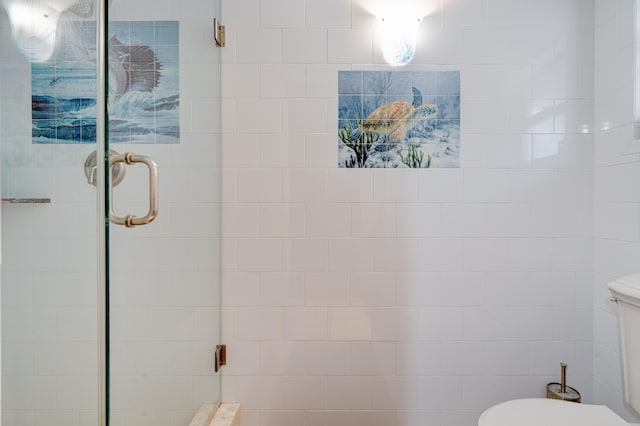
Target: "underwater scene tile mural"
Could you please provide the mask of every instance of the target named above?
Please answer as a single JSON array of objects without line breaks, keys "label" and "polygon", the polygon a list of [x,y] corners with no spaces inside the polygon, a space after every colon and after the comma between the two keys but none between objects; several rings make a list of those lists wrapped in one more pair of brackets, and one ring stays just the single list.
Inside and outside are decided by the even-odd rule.
[{"label": "underwater scene tile mural", "polygon": [[[179,143],[179,29],[177,21],[111,21],[108,30],[108,77],[109,89],[108,93],[109,143],[146,143],[150,144]],[[37,144],[73,144],[96,143],[96,70],[95,23],[87,21],[59,22],[58,35],[54,56],[48,62],[32,64],[32,143]]]},{"label": "underwater scene tile mural", "polygon": [[460,136],[460,71],[339,71],[338,158],[340,168],[459,168]]}]

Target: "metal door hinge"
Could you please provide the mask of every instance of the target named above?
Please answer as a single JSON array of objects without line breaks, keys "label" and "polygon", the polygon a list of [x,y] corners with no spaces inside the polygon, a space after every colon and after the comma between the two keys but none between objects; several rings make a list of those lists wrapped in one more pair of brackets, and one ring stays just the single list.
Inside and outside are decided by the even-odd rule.
[{"label": "metal door hinge", "polygon": [[214,38],[217,46],[220,47],[225,47],[226,43],[226,35],[225,26],[221,24],[221,22],[216,18],[214,18]]},{"label": "metal door hinge", "polygon": [[215,355],[215,372],[218,372],[222,366],[226,365],[226,345],[218,345],[216,346]]}]

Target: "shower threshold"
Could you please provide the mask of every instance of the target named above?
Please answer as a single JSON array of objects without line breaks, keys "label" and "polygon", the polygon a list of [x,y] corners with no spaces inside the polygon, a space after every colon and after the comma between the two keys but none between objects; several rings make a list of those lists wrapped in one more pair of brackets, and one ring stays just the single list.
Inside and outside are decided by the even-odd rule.
[{"label": "shower threshold", "polygon": [[194,417],[189,426],[240,426],[240,419],[239,415],[240,407],[240,403],[211,403],[209,404],[203,404],[196,415]]}]

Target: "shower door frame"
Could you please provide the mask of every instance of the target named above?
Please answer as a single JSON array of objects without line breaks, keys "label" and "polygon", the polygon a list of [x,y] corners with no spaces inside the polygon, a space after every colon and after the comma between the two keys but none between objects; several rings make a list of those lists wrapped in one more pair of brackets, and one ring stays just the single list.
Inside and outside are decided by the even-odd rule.
[{"label": "shower door frame", "polygon": [[97,287],[98,363],[98,426],[107,426],[109,422],[109,389],[108,356],[109,332],[108,311],[109,261],[108,263],[109,249],[108,231],[109,223],[108,216],[107,184],[109,177],[107,138],[108,117],[107,112],[107,99],[108,81],[107,76],[108,68],[107,43],[108,11],[107,0],[97,0],[96,17],[96,85],[97,89],[96,100],[96,160],[97,169],[96,192],[96,217],[104,220],[97,220]]}]

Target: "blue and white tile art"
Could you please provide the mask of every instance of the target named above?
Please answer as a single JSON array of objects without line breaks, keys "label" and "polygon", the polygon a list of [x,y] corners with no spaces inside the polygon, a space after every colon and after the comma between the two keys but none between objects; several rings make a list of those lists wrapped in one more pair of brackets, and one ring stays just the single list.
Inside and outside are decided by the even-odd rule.
[{"label": "blue and white tile art", "polygon": [[460,138],[460,71],[339,71],[338,158],[340,168],[459,168]]},{"label": "blue and white tile art", "polygon": [[[177,21],[117,21],[109,23],[108,36],[109,79],[108,106],[110,143],[146,143],[150,144],[179,143],[179,29]],[[68,21],[59,23],[56,49],[53,58],[46,62],[32,64],[32,141],[36,144],[73,144],[96,143],[96,70],[95,23],[86,21]]]}]

